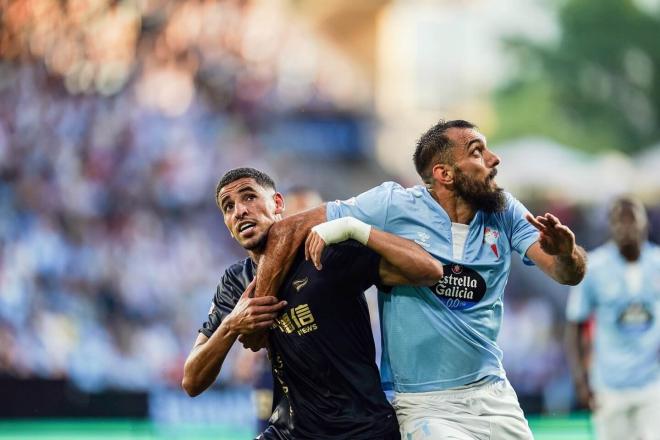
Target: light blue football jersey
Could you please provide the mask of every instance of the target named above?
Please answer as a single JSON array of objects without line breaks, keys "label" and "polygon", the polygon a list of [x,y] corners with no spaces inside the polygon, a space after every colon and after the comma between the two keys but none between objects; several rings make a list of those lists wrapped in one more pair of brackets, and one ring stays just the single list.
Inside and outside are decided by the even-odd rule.
[{"label": "light blue football jersey", "polygon": [[510,259],[513,250],[524,256],[528,248],[538,240],[538,231],[524,219],[527,209],[507,192],[507,208],[504,212],[491,214],[478,211],[468,226],[464,246],[454,249],[451,219],[423,185],[405,189],[394,182],[387,182],[354,198],[327,203],[327,220],[351,215],[382,230],[416,241],[443,264],[444,276],[436,285],[425,287],[399,286],[388,292],[379,292],[383,347],[381,365],[382,380],[386,389],[393,387],[396,392],[429,392],[462,386],[490,377],[503,377],[502,352],[496,342],[503,314],[502,298],[510,269]]},{"label": "light blue football jersey", "polygon": [[575,322],[583,322],[593,315],[595,319],[594,348],[591,368],[593,389],[619,389],[640,387],[660,379],[660,322],[660,247],[645,242],[639,261],[631,264],[622,257],[615,243],[609,242],[589,254],[589,268],[583,281],[571,290],[567,307],[567,320]]}]

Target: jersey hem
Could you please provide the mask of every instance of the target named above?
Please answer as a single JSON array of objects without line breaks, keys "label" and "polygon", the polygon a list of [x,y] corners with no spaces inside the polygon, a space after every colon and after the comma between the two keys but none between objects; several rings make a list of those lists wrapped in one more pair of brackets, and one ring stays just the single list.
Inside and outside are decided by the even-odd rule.
[{"label": "jersey hem", "polygon": [[450,390],[453,388],[461,387],[470,385],[471,383],[479,381],[490,376],[495,379],[506,379],[505,371],[501,369],[494,370],[482,371],[457,378],[445,380],[421,383],[409,384],[404,384],[398,383],[394,384],[393,390],[397,393],[414,393],[440,391]]}]

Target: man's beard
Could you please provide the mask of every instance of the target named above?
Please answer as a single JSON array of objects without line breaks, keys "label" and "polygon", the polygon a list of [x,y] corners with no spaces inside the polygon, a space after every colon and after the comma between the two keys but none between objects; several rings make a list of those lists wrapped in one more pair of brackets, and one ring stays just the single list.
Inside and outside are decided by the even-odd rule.
[{"label": "man's beard", "polygon": [[493,170],[485,181],[479,181],[471,178],[460,170],[458,167],[454,166],[454,189],[457,195],[471,205],[472,208],[482,210],[488,213],[503,212],[506,208],[506,197],[502,188],[496,186],[492,187],[490,183],[497,173],[496,169]]},{"label": "man's beard", "polygon": [[261,253],[264,251],[267,242],[268,234],[267,231],[251,243],[241,246],[246,250],[254,252]]}]

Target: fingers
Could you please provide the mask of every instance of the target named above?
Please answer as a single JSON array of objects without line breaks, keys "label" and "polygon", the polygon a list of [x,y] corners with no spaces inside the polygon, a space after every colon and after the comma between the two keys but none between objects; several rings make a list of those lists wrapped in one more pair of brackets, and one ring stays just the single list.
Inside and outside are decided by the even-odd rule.
[{"label": "fingers", "polygon": [[564,234],[567,237],[572,239],[574,238],[574,234],[567,226],[563,225],[558,225],[560,226],[555,227],[555,230],[559,232]]},{"label": "fingers", "polygon": [[325,241],[319,236],[318,236],[311,251],[311,258],[313,263],[318,270],[322,269],[321,259],[323,251],[326,245]]},{"label": "fingers", "polygon": [[250,307],[249,311],[251,315],[257,315],[275,313],[282,309],[287,305],[287,301],[279,301],[278,303],[271,305],[266,305],[260,306],[258,305],[254,305]]},{"label": "fingers", "polygon": [[[277,304],[277,303],[281,301],[276,297],[274,296],[263,296],[265,297],[250,298],[249,306],[265,306]],[[282,301],[285,302],[286,304],[286,301]]]},{"label": "fingers", "polygon": [[309,233],[305,241],[305,260],[308,261],[310,257],[310,248],[312,237],[313,237],[313,233]]},{"label": "fingers", "polygon": [[545,216],[548,221],[553,223],[555,225],[561,225],[561,223],[557,217],[550,213],[546,213],[546,215]]},{"label": "fingers", "polygon": [[541,231],[544,229],[544,225],[537,220],[538,217],[533,216],[529,213],[527,213],[525,217],[527,221],[531,224],[536,228]]},{"label": "fingers", "polygon": [[317,232],[313,231],[308,235],[305,245],[305,257],[306,261],[311,260],[314,265],[318,270],[322,270],[321,257],[326,244],[325,242]]},{"label": "fingers", "polygon": [[263,314],[255,315],[253,318],[254,323],[260,323],[268,321],[273,322],[274,322],[277,317],[277,313],[261,313]]},{"label": "fingers", "polygon": [[557,217],[549,213],[542,216],[537,216],[535,217],[528,213],[527,212],[526,217],[527,221],[541,231],[558,227],[563,226]]},{"label": "fingers", "polygon": [[313,253],[314,249],[318,246],[318,242],[323,240],[319,234],[315,231],[311,231],[308,235],[305,244],[305,257],[306,261],[313,260]]},{"label": "fingers", "polygon": [[265,330],[269,329],[274,323],[276,318],[276,314],[265,314],[267,315],[252,316],[244,320],[241,325],[238,332],[242,335],[249,335],[254,333],[258,331]]}]

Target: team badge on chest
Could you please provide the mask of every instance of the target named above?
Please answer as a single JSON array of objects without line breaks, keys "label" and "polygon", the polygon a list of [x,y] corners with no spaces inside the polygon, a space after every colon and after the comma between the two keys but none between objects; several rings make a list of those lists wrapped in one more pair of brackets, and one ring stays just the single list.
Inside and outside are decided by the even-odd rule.
[{"label": "team badge on chest", "polygon": [[484,242],[489,245],[492,251],[497,258],[499,258],[499,253],[497,245],[497,242],[500,235],[499,231],[486,227],[484,231]]}]

